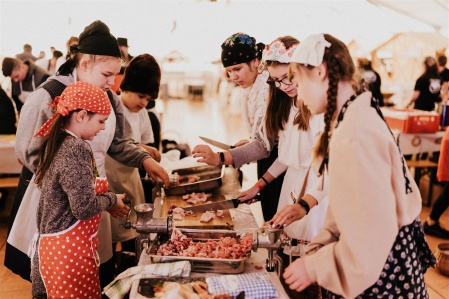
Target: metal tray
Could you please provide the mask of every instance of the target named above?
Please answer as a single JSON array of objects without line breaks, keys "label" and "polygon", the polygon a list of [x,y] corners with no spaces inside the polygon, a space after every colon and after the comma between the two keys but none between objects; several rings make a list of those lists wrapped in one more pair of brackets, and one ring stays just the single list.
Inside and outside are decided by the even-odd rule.
[{"label": "metal tray", "polygon": [[[158,255],[157,251],[161,244],[168,240],[161,239],[159,242],[153,242],[148,249],[148,253],[153,263],[169,262],[173,261],[186,260],[190,262],[192,267],[192,272],[211,273],[236,274],[244,272],[245,266],[245,260],[249,258],[251,254],[251,250],[245,258],[235,259],[207,258],[201,257],[171,256],[166,256]],[[217,240],[223,237],[229,237],[238,238],[239,234],[235,231],[231,230],[214,230],[192,229],[180,229],[187,237],[191,238],[196,242],[206,242],[210,239]]]},{"label": "metal tray", "polygon": [[[171,177],[171,186],[164,190],[166,195],[170,196],[175,195],[183,195],[194,192],[202,192],[212,190],[221,187],[222,183],[222,178],[224,174],[224,165],[220,168],[213,166],[206,165],[204,166],[198,166],[187,168],[182,168],[173,170]],[[200,177],[199,181],[192,183],[183,183],[183,181],[178,181],[177,176],[185,177],[190,175],[195,175]]]}]

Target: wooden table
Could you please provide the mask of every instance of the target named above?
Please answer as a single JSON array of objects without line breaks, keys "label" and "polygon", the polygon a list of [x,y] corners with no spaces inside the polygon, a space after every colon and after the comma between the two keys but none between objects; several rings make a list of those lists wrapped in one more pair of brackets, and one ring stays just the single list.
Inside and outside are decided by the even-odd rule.
[{"label": "wooden table", "polygon": [[0,135],[0,174],[20,174],[22,169],[22,165],[18,161],[17,157],[15,153],[15,135]]}]

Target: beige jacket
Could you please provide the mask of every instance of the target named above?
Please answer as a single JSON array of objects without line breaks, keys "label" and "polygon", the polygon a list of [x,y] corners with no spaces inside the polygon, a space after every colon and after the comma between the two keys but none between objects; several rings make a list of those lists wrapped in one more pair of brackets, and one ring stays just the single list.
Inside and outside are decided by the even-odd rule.
[{"label": "beige jacket", "polygon": [[329,207],[324,226],[310,245],[305,261],[307,272],[311,279],[323,287],[346,298],[354,298],[377,281],[395,240],[400,227],[410,224],[418,217],[421,209],[421,198],[419,190],[408,170],[406,174],[413,192],[406,194],[402,158],[394,139],[385,123],[370,105],[370,93],[364,93],[350,105],[338,127],[334,132],[330,144],[329,183]]}]

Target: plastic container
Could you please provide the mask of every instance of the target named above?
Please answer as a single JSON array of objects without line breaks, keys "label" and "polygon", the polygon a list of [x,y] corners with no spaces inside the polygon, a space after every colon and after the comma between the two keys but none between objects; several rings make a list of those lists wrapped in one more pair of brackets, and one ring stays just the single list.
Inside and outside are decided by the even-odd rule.
[{"label": "plastic container", "polygon": [[386,121],[388,125],[391,129],[399,130],[403,133],[436,133],[440,128],[440,120],[441,116],[437,112],[431,111],[432,112],[427,111],[412,109],[381,108],[383,113]]}]

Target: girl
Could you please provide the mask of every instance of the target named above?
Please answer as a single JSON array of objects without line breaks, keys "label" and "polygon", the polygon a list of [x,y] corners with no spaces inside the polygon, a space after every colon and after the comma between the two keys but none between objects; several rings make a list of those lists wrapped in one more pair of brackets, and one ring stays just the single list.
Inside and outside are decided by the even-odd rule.
[{"label": "girl", "polygon": [[[109,99],[103,90],[88,83],[79,81],[68,86],[60,96],[56,97],[52,106],[57,113],[45,123],[35,135],[37,137],[45,136],[39,154],[39,161],[35,181],[42,191],[37,212],[38,237],[36,251],[33,256],[32,272],[33,292],[35,297],[47,294],[47,298],[101,298],[98,269],[100,262],[96,251],[98,244],[97,232],[102,210],[109,210],[115,217],[125,217],[129,209],[122,201],[125,195],[108,192],[107,180],[100,179],[91,148],[84,140],[93,140],[99,131],[105,129],[105,123],[111,111]],[[40,274],[45,287],[41,285]]]},{"label": "girl", "polygon": [[[268,72],[264,71],[259,74],[258,70],[264,45],[260,43],[256,44],[255,38],[243,33],[236,33],[229,37],[222,45],[221,60],[230,78],[243,88],[241,100],[242,115],[251,137],[251,142],[244,140],[238,142],[233,149],[218,153],[213,152],[209,146],[203,145],[196,146],[192,151],[193,157],[198,158],[198,162],[204,162],[210,165],[232,165],[236,168],[253,161],[257,161],[257,171],[259,179],[264,174],[277,157],[277,146],[275,139],[267,137],[263,127],[263,120],[265,115],[268,92]],[[283,175],[281,175],[266,188],[260,192],[263,214],[265,219],[271,219],[275,214],[282,185]]]},{"label": "girl", "polygon": [[424,62],[423,62],[425,70],[423,74],[418,78],[415,84],[414,91],[412,98],[409,104],[410,107],[414,103],[414,109],[429,111],[433,111],[435,108],[435,103],[441,102],[440,93],[442,82],[441,78],[438,72],[438,68],[437,63],[435,58],[430,56],[425,58]]},{"label": "girl", "polygon": [[[311,156],[312,148],[318,136],[324,129],[323,114],[312,116],[308,110],[298,98],[296,88],[287,78],[289,63],[299,41],[291,36],[286,36],[275,40],[264,50],[262,58],[262,67],[268,70],[270,76],[267,82],[270,84],[267,112],[265,118],[266,135],[274,137],[278,135],[279,141],[278,157],[268,170],[251,189],[242,192],[239,196],[240,200],[244,201],[254,198],[257,193],[282,173],[285,172],[283,183],[276,214],[271,221],[271,226],[276,227],[285,226],[284,230],[289,237],[296,239],[298,245],[292,248],[291,254],[297,257],[305,255],[305,247],[318,232],[323,225],[327,206],[327,190],[319,191],[316,185],[320,183],[317,176],[309,172],[311,163]],[[290,250],[286,247],[280,254],[287,265],[289,260],[288,254]],[[298,298],[299,294],[285,287],[291,298]],[[308,298],[312,298],[312,294],[303,292]]]},{"label": "girl", "polygon": [[356,88],[355,67],[348,50],[344,43],[328,34],[311,35],[299,45],[292,59],[289,76],[297,87],[299,95],[313,114],[325,112],[325,129],[314,150],[314,161],[320,174],[329,171],[329,207],[323,228],[309,246],[307,256],[297,260],[286,269],[283,276],[292,289],[301,290],[315,282],[329,291],[328,298],[427,298],[427,291],[423,276],[428,267],[434,264],[435,260],[428,246],[418,217],[421,209],[421,199],[419,189],[411,177],[395,140],[384,120],[376,101],[369,92],[361,92]]},{"label": "girl", "polygon": [[[38,202],[32,198],[39,198],[39,192],[32,179],[37,167],[37,155],[43,138],[31,138],[34,134],[53,114],[53,110],[48,105],[67,85],[79,81],[89,82],[107,92],[113,109],[106,123],[106,129],[100,132],[90,143],[101,176],[106,176],[104,165],[106,153],[124,165],[144,169],[155,180],[161,178],[167,188],[169,185],[168,174],[146,151],[136,146],[132,139],[130,127],[123,114],[123,105],[117,95],[108,91],[121,67],[121,54],[116,38],[111,34],[107,25],[98,20],[87,26],[80,35],[78,44],[71,47],[71,57],[60,68],[56,76],[49,78],[42,87],[33,92],[22,109],[16,136],[16,153],[19,159],[24,165],[10,216],[10,228],[5,256],[5,266],[30,281],[30,260],[27,255],[29,244],[36,229],[34,220],[27,223],[31,226],[20,227],[26,223],[22,221],[14,221],[17,214],[20,219],[32,219],[35,215],[35,211],[22,204],[22,198],[32,203]],[[101,264],[100,271],[100,280],[103,287],[110,283],[114,277],[115,269],[112,248],[110,216],[106,213],[102,213],[99,232],[99,252]],[[38,208],[33,204],[33,209]]]}]

